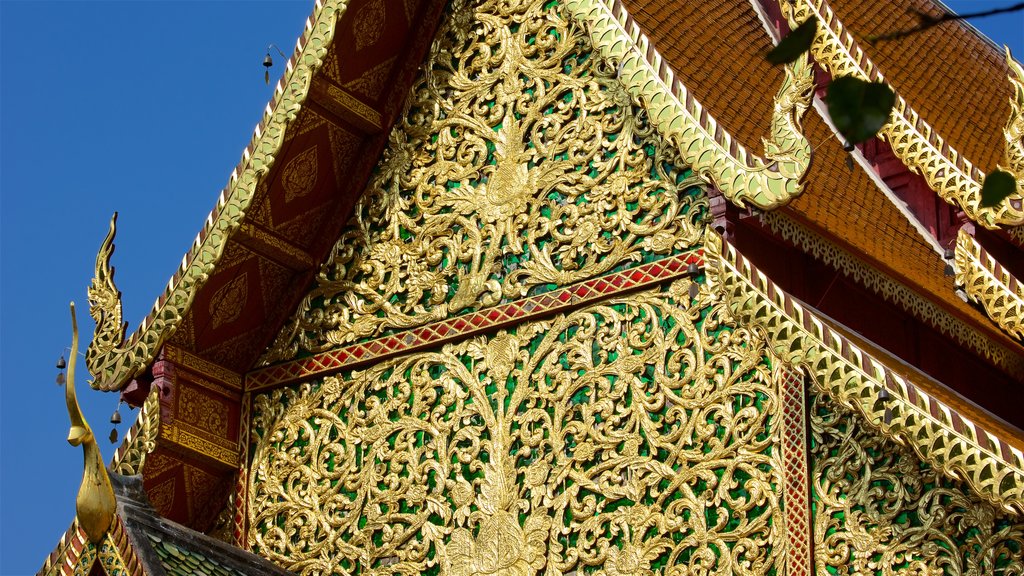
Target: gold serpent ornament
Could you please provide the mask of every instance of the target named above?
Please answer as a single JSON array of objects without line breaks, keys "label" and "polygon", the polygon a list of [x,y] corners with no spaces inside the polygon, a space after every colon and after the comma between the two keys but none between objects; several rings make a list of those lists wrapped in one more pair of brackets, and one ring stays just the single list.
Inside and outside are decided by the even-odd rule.
[{"label": "gold serpent ornament", "polygon": [[307,21],[296,53],[289,62],[284,76],[275,88],[272,104],[267,106],[262,120],[210,216],[155,306],[131,336],[126,338],[121,316],[120,296],[114,284],[110,262],[113,246],[114,223],[97,257],[96,275],[90,290],[90,312],[97,321],[96,333],[87,351],[87,364],[94,377],[90,384],[93,388],[108,391],[118,390],[143,371],[155,357],[160,347],[172,336],[221,257],[228,242],[242,224],[259,183],[269,172],[284,143],[287,128],[296,119],[310,89],[313,75],[323,64],[335,32],[336,25],[348,6],[346,0],[323,0],[315,3],[313,13]]},{"label": "gold serpent ornament", "polygon": [[248,504],[251,549],[298,574],[419,573],[429,570],[461,576],[592,573],[607,575],[670,573],[760,574],[781,570],[784,556],[779,451],[780,404],[763,338],[732,324],[724,304],[703,283],[691,301],[689,278],[666,286],[501,332],[384,362],[375,366],[258,395],[253,399],[253,453]]},{"label": "gold serpent ornament", "polygon": [[659,132],[679,149],[682,159],[704,178],[712,183],[731,201],[742,207],[748,202],[766,211],[785,205],[803,191],[803,179],[811,161],[811,145],[802,133],[800,121],[810,106],[814,84],[812,66],[805,55],[785,67],[785,78],[775,98],[769,138],[763,140],[765,159],[747,151],[704,110],[677,79],[640,29],[616,0],[568,0],[565,7],[579,23],[587,29],[597,51],[610,62],[617,64],[619,77],[632,95],[641,101]]},{"label": "gold serpent ornament", "polygon": [[353,220],[337,242],[310,291],[262,360],[264,364],[293,358],[300,352],[317,352],[566,285],[616,269],[675,254],[700,241],[709,202],[676,150],[663,142],[648,117],[616,79],[614,70],[594,51],[588,36],[556,7],[546,9],[538,2],[509,5],[492,2],[475,7],[456,4],[409,96],[377,172],[357,204]]},{"label": "gold serpent ornament", "polygon": [[954,254],[955,283],[964,290],[968,299],[981,305],[988,317],[1006,333],[1024,343],[1024,285],[985,251],[977,241],[962,228],[958,234]]},{"label": "gold serpent ornament", "polygon": [[[943,140],[896,91],[896,102],[888,121],[878,134],[889,142],[895,155],[912,171],[922,176],[928,184],[943,200],[960,208],[975,222],[987,228],[1024,225],[1024,172],[1019,171],[1024,164],[1024,144],[1021,140],[1024,129],[1021,108],[1024,103],[1024,76],[1019,65],[1012,60],[1007,49],[1007,58],[1011,69],[1009,80],[1015,89],[1010,101],[1011,112],[1004,133],[1006,140],[1006,166],[1013,171],[1017,184],[1016,191],[994,207],[981,207],[981,191],[985,175]],[[886,82],[879,70],[844,27],[824,0],[796,0],[779,4],[793,27],[812,18],[818,19],[817,33],[811,47],[812,56],[834,77],[850,75],[868,81]]]}]

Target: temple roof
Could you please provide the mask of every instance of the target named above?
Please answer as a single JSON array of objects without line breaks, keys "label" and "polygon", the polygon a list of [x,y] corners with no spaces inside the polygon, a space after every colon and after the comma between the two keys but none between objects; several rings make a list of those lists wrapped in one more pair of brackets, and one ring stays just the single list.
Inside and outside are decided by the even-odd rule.
[{"label": "temple roof", "polygon": [[936,17],[948,12],[940,2],[929,0],[905,0],[870,10],[855,0],[831,0],[829,4],[839,19],[884,76],[945,141],[983,171],[989,172],[1001,161],[1004,147],[1003,129],[1008,113],[1012,87],[1006,80],[1009,69],[1002,49],[964,22],[954,21],[925,30],[905,40],[870,42],[869,36],[913,28],[920,23],[917,12]]},{"label": "temple roof", "polygon": [[[119,339],[120,319],[94,340],[94,387],[119,391],[134,379],[160,378],[153,366],[158,356],[182,358],[207,380],[201,385],[216,389],[214,404],[237,406],[245,387],[245,377],[303,295],[330,249],[384,147],[412,77],[430,43],[443,6],[436,0],[355,0],[351,3],[328,1],[318,4],[256,135],[200,235],[152,313],[131,337]],[[937,320],[916,304],[900,303],[921,322],[948,323],[947,317],[968,327],[975,354],[1014,377],[1024,360],[1024,346],[995,325],[984,312],[960,299],[936,239],[928,235],[860,152],[854,168],[847,167],[849,156],[819,109],[804,116],[803,131],[813,150],[813,160],[802,181],[806,190],[774,214],[823,238],[829,243],[822,251],[836,250],[864,261],[869,274],[846,272],[869,286],[872,274],[894,280],[946,315]],[[707,3],[674,0],[671,6],[649,0],[626,0],[624,6],[665,58],[664,64],[718,123],[715,138],[726,132],[743,146],[759,154],[773,117],[773,99],[785,75],[762,58],[774,44],[768,16],[747,0]],[[952,143],[988,171],[996,161],[1009,88],[995,48],[966,27],[957,25],[956,44],[930,52],[960,63],[944,72],[981,67],[972,78],[995,87],[976,105],[968,91],[949,95],[948,104],[935,103],[931,71],[887,44],[871,54],[897,89]],[[866,27],[904,9],[887,3],[842,2],[837,11]],[[229,441],[217,473],[237,470],[238,449]],[[162,540],[153,542],[168,563],[181,560]],[[181,432],[170,418],[159,441],[181,442],[168,431]],[[1000,348],[1013,366],[1001,365],[983,350]],[[1018,435],[1017,429],[983,418],[996,432]],[[967,50],[985,56],[976,64],[958,51]],[[949,404],[977,409],[951,393]],[[227,436],[240,437],[237,413]],[[180,399],[161,399],[167,411]]]},{"label": "temple roof", "polygon": [[[986,172],[1002,159],[1004,146],[1003,127],[1007,118],[1012,87],[1007,80],[1008,67],[1002,52],[968,25],[955,22],[923,32],[920,41],[868,43],[864,38],[871,34],[915,26],[914,8],[936,15],[946,9],[928,0],[897,3],[878,3],[837,0],[830,5],[895,88],[948,142]],[[1001,330],[981,311],[958,298],[953,277],[945,273],[947,262],[934,235],[924,230],[877,174],[878,168],[869,165],[853,169],[847,166],[849,155],[827,122],[823,105],[804,116],[804,133],[815,149],[804,192],[780,211],[853,254],[866,260],[880,272],[917,289],[923,297],[938,304],[995,343],[1022,357],[1024,346]],[[769,11],[759,13],[748,0],[707,3],[675,1],[669,10],[661,0],[623,0],[626,8],[690,91],[741,144],[756,150],[770,123],[773,95],[783,76],[782,69],[769,64],[763,56],[774,46]],[[767,8],[774,8],[774,2],[761,2]]]},{"label": "temple roof", "polygon": [[[117,558],[130,573],[137,576],[192,576],[203,574],[210,576],[287,576],[291,573],[256,555],[161,517],[152,507],[143,489],[141,476],[126,476],[110,473],[117,505],[116,517],[110,531]],[[57,548],[40,571],[40,576],[48,576],[52,574],[79,573],[74,570],[90,570],[90,556],[83,532],[76,521],[65,536],[65,545]]]}]

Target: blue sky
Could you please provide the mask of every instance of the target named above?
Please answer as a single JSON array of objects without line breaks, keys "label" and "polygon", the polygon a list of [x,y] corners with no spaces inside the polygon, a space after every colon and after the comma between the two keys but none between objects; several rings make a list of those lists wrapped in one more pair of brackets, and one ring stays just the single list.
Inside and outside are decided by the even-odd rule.
[{"label": "blue sky", "polygon": [[[0,0],[0,309],[0,575],[34,574],[71,521],[82,470],[81,451],[66,444],[68,420],[53,364],[70,342],[67,302],[77,301],[84,348],[93,330],[85,296],[97,250],[113,211],[120,211],[115,266],[130,332],[146,314],[189,246],[249,140],[273,87],[264,85],[261,61],[271,41],[290,55],[312,2],[29,2]],[[84,368],[80,362],[79,398],[108,458],[112,452],[106,440],[117,396],[86,390]],[[1000,42],[1010,42],[1019,60],[1024,53],[1024,13],[973,22]],[[947,2],[957,10],[975,10],[1010,2]],[[135,416],[123,411],[122,435]],[[275,53],[274,79],[281,73],[281,58]]]}]

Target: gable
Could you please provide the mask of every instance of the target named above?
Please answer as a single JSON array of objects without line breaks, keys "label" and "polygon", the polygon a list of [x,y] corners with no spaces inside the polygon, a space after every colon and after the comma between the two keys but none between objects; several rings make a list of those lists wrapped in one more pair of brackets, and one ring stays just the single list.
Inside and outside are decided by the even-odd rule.
[{"label": "gable", "polygon": [[664,141],[583,32],[553,8],[543,11],[536,3],[514,9],[516,25],[499,32],[489,30],[495,18],[512,18],[504,13],[487,14],[488,6],[478,8],[476,23],[469,18],[471,7],[455,6],[414,88],[375,174],[311,289],[261,361],[266,365],[324,351],[529,296],[680,253],[698,241],[708,214],[708,199],[674,147]]}]

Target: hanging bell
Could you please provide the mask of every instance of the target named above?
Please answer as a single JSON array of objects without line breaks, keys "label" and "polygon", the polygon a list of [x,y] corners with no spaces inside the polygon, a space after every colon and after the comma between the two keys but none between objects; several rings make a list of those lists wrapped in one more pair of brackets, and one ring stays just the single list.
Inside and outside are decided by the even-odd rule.
[{"label": "hanging bell", "polygon": [[115,409],[110,419],[111,423],[116,425],[121,423],[122,422],[122,418],[120,414],[118,409]]},{"label": "hanging bell", "polygon": [[690,275],[695,275],[699,272],[699,268],[697,264],[695,263],[690,263],[687,268],[687,273]]},{"label": "hanging bell", "polygon": [[109,439],[111,444],[116,443],[118,439],[118,432],[116,428],[112,428],[111,433],[110,431]]},{"label": "hanging bell", "polygon": [[265,68],[269,68],[273,66],[273,61],[271,56],[268,51],[263,61],[263,65]]},{"label": "hanging bell", "polygon": [[56,378],[56,383],[59,387],[64,385],[66,381],[65,375],[63,372],[59,372]]},{"label": "hanging bell", "polygon": [[56,368],[60,370],[64,370],[66,367],[66,363],[65,359],[62,354],[56,364]]}]

